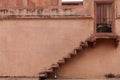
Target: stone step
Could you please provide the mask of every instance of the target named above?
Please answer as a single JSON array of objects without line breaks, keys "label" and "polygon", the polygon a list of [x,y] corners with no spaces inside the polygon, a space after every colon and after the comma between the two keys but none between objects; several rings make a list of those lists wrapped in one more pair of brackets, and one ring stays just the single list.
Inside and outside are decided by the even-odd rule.
[{"label": "stone step", "polygon": [[60,64],[64,64],[65,62],[64,58],[63,60],[60,60],[56,63]]},{"label": "stone step", "polygon": [[52,63],[51,68],[58,68],[59,66],[59,64],[53,64]]}]

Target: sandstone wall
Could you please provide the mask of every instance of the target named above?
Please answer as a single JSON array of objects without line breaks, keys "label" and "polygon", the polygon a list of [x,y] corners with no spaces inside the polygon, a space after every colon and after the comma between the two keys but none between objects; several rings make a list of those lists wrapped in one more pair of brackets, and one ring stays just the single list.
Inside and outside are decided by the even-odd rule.
[{"label": "sandstone wall", "polygon": [[116,12],[115,19],[116,19],[115,26],[115,30],[118,35],[120,35],[120,29],[119,25],[120,21],[120,8],[119,4],[120,6],[120,1],[118,0],[116,0],[115,9],[115,14]]},{"label": "sandstone wall", "polygon": [[[16,3],[12,2],[13,1],[5,3],[6,0],[0,0],[1,1],[0,6],[1,8],[6,5],[13,7],[16,6],[20,7],[24,7],[29,6],[29,8],[34,7],[32,6],[43,7],[53,7],[53,9],[46,9],[40,10],[42,12],[38,15],[40,16],[47,15],[57,15],[57,18],[50,18],[52,19],[44,18],[40,18],[40,19],[32,17],[23,17],[25,15],[29,16],[30,15],[36,15],[36,11],[35,13],[30,9],[30,14],[26,14],[26,9],[22,11],[20,11],[21,13],[15,11],[14,9],[10,10],[11,14],[22,14],[22,17],[23,18],[18,19],[14,18],[8,19],[4,19],[4,17],[3,16],[0,20],[0,65],[1,63],[0,72],[0,76],[35,76],[39,74],[39,72],[43,71],[48,68],[51,64],[55,63],[60,59],[73,50],[74,48],[79,46],[79,42],[84,40],[88,38],[92,33],[93,35],[94,23],[94,0],[84,0],[84,4],[82,8],[71,8],[67,7],[67,11],[66,9],[60,9],[63,6],[60,6],[59,10],[57,10],[58,7],[56,4],[58,4],[58,2],[52,0],[53,2],[49,0],[38,0],[40,1],[34,0],[28,0],[30,1],[24,0],[24,2],[20,0]],[[118,67],[120,67],[119,62],[119,47],[115,49],[110,40],[108,44],[108,41],[104,42],[99,42],[95,48],[89,48],[89,49],[85,51],[79,56],[72,60],[68,63],[61,69],[57,72],[60,76],[65,77],[78,77],[78,76],[90,78],[88,77],[98,77],[100,78],[104,76],[104,74],[111,72],[117,74],[119,74],[119,70],[120,71]],[[115,0],[115,32],[120,35],[119,20],[119,0]],[[79,18],[70,18],[71,14],[75,16],[79,15],[81,17]],[[69,17],[66,19],[62,16],[62,18],[59,17],[62,15],[64,15]],[[5,16],[8,14],[4,14],[4,11],[0,14]],[[87,17],[92,17],[91,19],[87,19]],[[14,5],[8,5],[8,3],[11,4],[16,4]],[[57,6],[54,10],[53,6]],[[108,51],[106,54],[106,50]],[[57,13],[56,10],[58,11]]]},{"label": "sandstone wall", "polygon": [[1,63],[0,72],[0,76],[35,76],[39,74],[39,73],[47,68],[52,64],[55,63],[60,59],[70,52],[76,47],[79,46],[80,41],[87,39],[92,33],[93,31],[93,21],[88,19],[82,20],[84,19],[72,20],[68,19],[64,20],[50,20],[37,20],[34,19],[30,20],[1,20],[0,23],[0,65]]},{"label": "sandstone wall", "polygon": [[120,46],[117,48],[114,47],[114,42],[111,40],[98,40],[96,46],[94,48],[88,47],[90,48],[87,48],[81,52],[80,52],[78,56],[75,57],[70,60],[67,61],[65,65],[63,65],[57,70],[56,71],[56,75],[60,78],[87,78],[92,79],[94,78],[99,79],[97,78],[102,79],[106,77],[104,76],[111,73],[117,76],[120,76],[120,67],[119,69],[120,65]]},{"label": "sandstone wall", "polygon": [[59,6],[60,2],[59,4],[60,1],[58,0],[0,0],[0,8],[31,8],[32,7],[33,8],[38,7],[42,7],[55,6]]}]

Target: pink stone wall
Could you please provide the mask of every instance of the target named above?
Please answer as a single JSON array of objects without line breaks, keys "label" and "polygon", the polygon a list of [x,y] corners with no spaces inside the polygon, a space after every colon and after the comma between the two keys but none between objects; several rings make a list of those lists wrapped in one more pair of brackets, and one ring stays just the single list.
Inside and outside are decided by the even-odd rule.
[{"label": "pink stone wall", "polygon": [[83,3],[84,9],[86,14],[92,15],[94,18],[94,0],[84,0]]},{"label": "pink stone wall", "polygon": [[[71,18],[67,19],[62,18],[44,19],[23,19],[8,19],[0,20],[0,64],[2,64],[0,68],[0,76],[36,76],[42,71],[50,67],[51,64],[55,63],[60,59],[70,52],[76,47],[78,47],[80,43],[78,42],[86,40],[92,33],[93,35],[94,23],[94,0],[84,0],[84,6],[81,8],[75,8],[71,11],[74,15],[81,15],[85,17],[87,17],[84,15],[89,15],[93,17],[90,19]],[[111,72],[116,74],[120,74],[119,63],[119,49],[120,47],[116,48],[115,49],[111,42],[111,44],[109,44],[111,41],[108,42],[103,40],[103,42],[99,42],[95,48],[90,48],[85,51],[79,56],[72,60],[68,63],[61,69],[57,72],[60,76],[64,77],[68,77],[67,78],[71,76],[72,78],[83,77],[89,78],[93,77],[98,78],[103,78],[104,74],[107,73]],[[37,1],[37,3],[33,0],[29,0],[26,4],[26,0],[18,0],[19,2],[14,3],[14,1],[12,2],[5,2],[8,0],[0,0],[0,8],[8,8],[16,6],[20,8],[23,7],[29,6],[29,8],[36,6],[39,7],[51,7],[56,6],[57,0],[51,2],[48,0],[41,0]],[[115,0],[115,20],[115,32],[120,35],[120,31],[119,24],[120,26],[119,5],[119,0]],[[67,11],[63,13],[61,8],[59,14],[62,15],[69,15],[71,12]],[[55,15],[58,13],[51,12],[51,13],[42,11],[44,15]],[[27,15],[25,14],[23,9],[23,15]],[[17,4],[15,5],[10,5],[12,4]],[[108,51],[106,54],[106,50]],[[74,71],[78,71],[77,73]]]},{"label": "pink stone wall", "polygon": [[93,21],[88,19],[82,20],[84,19],[72,20],[67,19],[65,20],[50,20],[37,20],[33,19],[31,20],[1,20],[0,23],[0,47],[0,64],[2,64],[0,68],[0,76],[7,76],[5,75],[12,76],[36,76],[42,71],[49,67],[51,64],[55,63],[60,59],[70,52],[76,47],[79,46],[80,41],[87,39],[92,33],[93,27]]},{"label": "pink stone wall", "polygon": [[22,7],[23,5],[22,6],[23,2],[22,1],[24,0],[15,1],[17,0],[0,0],[0,8],[9,8]]},{"label": "pink stone wall", "polygon": [[115,30],[118,35],[120,35],[120,26],[119,28],[120,22],[120,8],[119,4],[120,6],[120,1],[118,0],[116,0],[115,9],[116,10],[115,13],[116,13],[115,17],[116,21],[115,19],[116,23],[115,21]]},{"label": "pink stone wall", "polygon": [[54,6],[58,6],[59,4],[59,0],[0,0],[0,8],[24,8],[25,7],[30,8],[33,7],[31,8],[35,7],[33,8],[38,7],[43,7]]},{"label": "pink stone wall", "polygon": [[116,75],[120,75],[120,56],[119,58],[120,54],[120,46],[117,48],[114,47],[114,41],[110,40],[99,40],[94,48],[91,47],[87,48],[81,52],[80,51],[79,55],[67,61],[65,65],[63,65],[57,70],[56,71],[56,75],[60,78],[88,78],[92,79],[94,78],[99,79],[97,78],[101,79],[105,78],[105,75],[108,74],[112,73],[112,74]]}]

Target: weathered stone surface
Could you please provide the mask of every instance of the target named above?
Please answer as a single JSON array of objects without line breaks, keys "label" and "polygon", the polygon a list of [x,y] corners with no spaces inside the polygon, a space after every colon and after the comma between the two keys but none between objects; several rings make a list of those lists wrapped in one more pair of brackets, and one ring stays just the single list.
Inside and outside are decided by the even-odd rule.
[{"label": "weathered stone surface", "polygon": [[0,8],[22,8],[27,7],[31,8],[32,6],[32,8],[37,7],[35,8],[39,7],[43,7],[54,6],[58,6],[59,4],[59,0],[0,0]]},{"label": "weathered stone surface", "polygon": [[[48,69],[51,64],[56,63],[56,61],[62,58],[77,46],[78,46],[80,41],[84,41],[87,38],[92,34],[94,33],[94,0],[84,0],[84,4],[80,9],[79,5],[78,7],[71,7],[69,6],[65,7],[61,6],[57,6],[58,2],[55,2],[58,0],[28,0],[30,1],[24,0],[17,0],[16,4],[13,0],[0,0],[0,31],[0,65],[1,63],[0,70],[0,75],[3,76],[10,75],[14,76],[18,76],[29,75],[27,76],[39,75],[39,73],[46,69]],[[87,66],[92,65],[88,63],[86,67],[85,60],[90,60],[97,58],[96,56],[97,56],[101,55],[101,59],[102,58],[106,57],[105,60],[111,59],[112,64],[108,61],[109,62],[104,63],[94,64],[93,69],[96,65],[98,67],[104,64],[104,66],[108,65],[107,63],[111,66],[115,67],[113,68],[108,68],[112,70],[116,69],[115,72],[119,71],[119,59],[120,47],[119,45],[117,49],[113,48],[109,47],[111,46],[105,47],[103,43],[103,47],[97,48],[98,51],[105,51],[98,55],[96,50],[94,53],[92,51],[91,54],[96,54],[92,56],[88,54],[89,52],[86,52],[87,56],[88,55],[88,59],[84,58],[79,65],[83,64],[85,65],[82,65],[85,70],[80,70],[80,72],[85,71]],[[115,19],[115,30],[117,34],[120,34],[120,29],[119,24],[120,26],[119,14],[120,10],[119,5],[120,4],[119,0],[114,0],[115,2],[115,14],[116,12]],[[99,70],[93,71],[90,72],[94,74],[96,78],[96,73]],[[106,54],[106,49],[108,50],[110,54]],[[72,69],[70,64],[70,67],[67,69]],[[112,65],[114,63],[116,66]],[[63,74],[64,72],[66,70],[63,70]],[[50,19],[50,18],[54,18],[55,19]],[[5,2],[8,1],[7,3]],[[85,76],[87,75],[82,75]]]},{"label": "weathered stone surface", "polygon": [[39,78],[0,78],[0,80],[39,80]]},{"label": "weathered stone surface", "polygon": [[[44,70],[48,69],[50,65],[56,63],[56,61],[62,58],[66,55],[76,47],[79,46],[79,42],[82,41],[86,40],[92,33],[93,27],[93,23],[92,19],[51,19],[43,19],[45,20],[39,19],[24,19],[12,20],[6,19],[8,20],[1,20],[0,23],[0,64],[3,64],[1,65],[0,66],[0,76],[32,76],[37,75]],[[80,35],[84,35],[85,36],[80,36]],[[88,29],[89,27],[89,31]]]},{"label": "weathered stone surface", "polygon": [[82,12],[77,13],[76,8],[41,8],[37,9],[35,8],[31,8],[23,9],[25,8],[21,9],[14,9],[10,8],[12,9],[0,9],[0,18],[7,18],[5,19],[13,18],[92,18],[89,14],[85,14]]},{"label": "weathered stone surface", "polygon": [[114,79],[45,79],[48,80],[120,80],[120,79],[116,79],[112,78]]},{"label": "weathered stone surface", "polygon": [[45,79],[48,80],[120,80],[120,79]]}]

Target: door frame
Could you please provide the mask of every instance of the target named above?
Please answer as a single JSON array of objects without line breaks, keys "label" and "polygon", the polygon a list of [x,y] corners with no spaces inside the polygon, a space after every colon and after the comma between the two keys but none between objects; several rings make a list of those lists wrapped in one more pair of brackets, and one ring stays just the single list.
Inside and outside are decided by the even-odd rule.
[{"label": "door frame", "polygon": [[[115,32],[115,4],[114,0],[95,0],[94,3],[94,34],[111,34],[112,33],[113,35]],[[100,3],[112,3],[112,29],[111,27],[112,31],[111,33],[106,33],[102,32],[104,33],[97,33],[96,28],[96,20],[97,16],[96,18],[97,14],[97,11],[96,13],[97,10],[96,11],[97,8],[97,4],[99,4]]]}]

